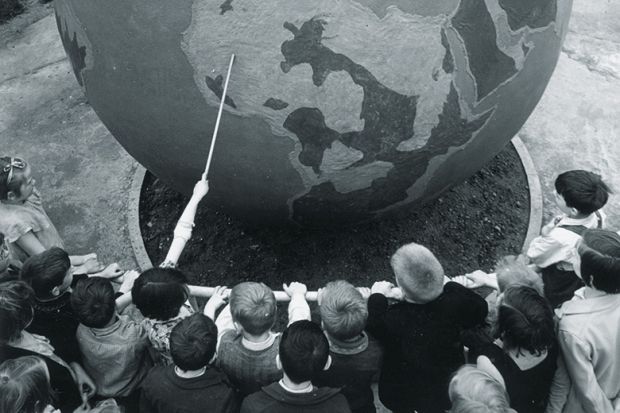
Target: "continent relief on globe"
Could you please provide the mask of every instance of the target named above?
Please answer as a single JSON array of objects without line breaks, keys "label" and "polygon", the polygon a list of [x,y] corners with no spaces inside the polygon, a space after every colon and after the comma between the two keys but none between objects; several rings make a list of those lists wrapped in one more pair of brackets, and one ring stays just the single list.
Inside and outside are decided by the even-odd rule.
[{"label": "continent relief on globe", "polygon": [[[391,209],[417,206],[471,175],[501,150],[523,124],[541,96],[555,66],[570,12],[571,0],[422,0],[418,1],[336,0],[259,2],[247,0],[179,0],[174,8],[163,1],[134,0],[131,13],[122,13],[122,0],[110,0],[105,7],[95,0],[56,0],[57,23],[77,78],[102,121],[127,150],[156,175],[181,190],[189,191],[204,164],[208,141],[222,93],[222,82],[231,52],[237,54],[213,163],[211,201],[237,214],[258,221],[281,222],[290,221],[309,226],[350,224],[371,219]],[[146,30],[149,36],[136,34],[136,27]],[[122,38],[122,48],[109,43]]]}]

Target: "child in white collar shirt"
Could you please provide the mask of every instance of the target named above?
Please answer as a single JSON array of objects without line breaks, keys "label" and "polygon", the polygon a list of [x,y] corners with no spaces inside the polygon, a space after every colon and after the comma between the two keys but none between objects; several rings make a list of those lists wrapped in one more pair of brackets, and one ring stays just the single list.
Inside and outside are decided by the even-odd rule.
[{"label": "child in white collar shirt", "polygon": [[573,264],[575,260],[575,248],[584,230],[603,227],[603,215],[600,209],[606,204],[611,191],[598,175],[588,171],[580,170],[572,170],[560,174],[556,179],[555,184],[557,205],[563,214],[555,218],[541,229],[541,234],[531,242],[526,254],[534,265],[540,268],[545,286],[545,295],[553,307],[557,307],[572,297],[574,292],[583,286],[583,282],[575,273]]}]

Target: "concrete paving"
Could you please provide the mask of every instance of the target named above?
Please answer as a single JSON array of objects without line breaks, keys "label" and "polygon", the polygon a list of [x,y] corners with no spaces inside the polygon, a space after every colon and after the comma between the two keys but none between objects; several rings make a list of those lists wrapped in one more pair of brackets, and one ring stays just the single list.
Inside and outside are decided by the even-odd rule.
[{"label": "concrete paving", "polygon": [[[62,234],[71,253],[97,252],[105,262],[118,261],[126,268],[136,267],[127,230],[126,216],[131,179],[137,164],[107,131],[88,104],[74,77],[60,41],[50,7],[38,5],[35,0],[27,0],[33,6],[27,14],[0,28],[0,154],[20,154],[31,162],[49,214]],[[598,171],[620,193],[620,177],[617,168],[620,163],[620,145],[617,140],[620,129],[620,3],[613,0],[575,0],[570,29],[555,73],[539,105],[519,134],[529,150],[541,178],[545,200],[545,215],[549,217],[556,212],[552,195],[553,179],[560,170],[583,168]],[[609,228],[620,229],[620,194],[613,197],[607,209]]]}]

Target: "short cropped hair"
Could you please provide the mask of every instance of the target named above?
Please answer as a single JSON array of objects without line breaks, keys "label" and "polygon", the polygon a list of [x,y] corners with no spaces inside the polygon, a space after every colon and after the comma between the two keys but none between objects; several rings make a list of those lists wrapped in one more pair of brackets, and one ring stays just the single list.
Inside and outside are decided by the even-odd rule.
[{"label": "short cropped hair", "polygon": [[555,341],[554,316],[553,311],[548,301],[535,290],[529,287],[516,285],[508,287],[505,292],[498,309],[497,332],[502,339],[506,348],[519,350],[526,350],[535,355],[539,355],[554,345]]},{"label": "short cropped hair", "polygon": [[449,413],[501,413],[510,411],[509,399],[506,391],[503,385],[486,372],[472,365],[465,365],[458,370],[453,377],[449,385],[449,395],[452,405]]},{"label": "short cropped hair", "polygon": [[183,319],[172,329],[170,336],[170,350],[172,359],[175,365],[181,369],[186,371],[191,370],[197,370],[207,365],[215,353],[218,333],[215,323],[208,317],[200,313],[196,313]]},{"label": "short cropped hair", "polygon": [[20,278],[32,286],[34,292],[37,297],[42,298],[49,296],[53,288],[62,285],[64,279],[71,266],[70,258],[67,252],[61,248],[57,247],[52,248],[30,257],[25,261],[22,268]]},{"label": "short cropped hair", "polygon": [[91,328],[102,328],[110,322],[115,313],[115,295],[113,287],[109,280],[101,277],[91,277],[79,281],[73,290],[71,297],[71,305],[79,320],[84,325]]},{"label": "short cropped hair", "polygon": [[511,285],[522,285],[534,288],[542,297],[544,294],[544,283],[543,285],[542,277],[526,264],[520,256],[506,256],[500,260],[496,268],[497,279],[500,292],[504,291]]},{"label": "short cropped hair", "polygon": [[580,213],[588,215],[600,209],[607,203],[609,195],[611,191],[607,184],[602,180],[601,176],[592,172],[583,170],[573,170],[562,173],[555,179],[555,188],[558,194],[562,196],[567,206],[573,208],[577,209]]},{"label": "short cropped hair", "polygon": [[582,277],[586,283],[589,283],[591,277],[593,287],[604,292],[612,294],[616,294],[620,293],[620,235],[615,232],[599,229],[588,229],[582,235],[582,242],[578,249],[581,262],[580,267]]},{"label": "short cropped hair", "polygon": [[0,284],[0,342],[9,342],[18,339],[21,335],[22,331],[27,327],[32,320],[33,316],[33,303],[34,295],[30,286],[22,281],[9,281]]},{"label": "short cropped hair", "polygon": [[49,374],[46,364],[41,358],[34,356],[26,356],[7,360],[0,364],[0,412],[38,413],[42,412],[44,408],[52,402]]},{"label": "short cropped hair", "polygon": [[298,383],[315,379],[319,373],[323,370],[327,362],[329,354],[329,345],[327,339],[318,325],[310,321],[305,320],[301,320],[293,323],[283,332],[280,343],[279,350],[279,355],[283,370],[286,374],[293,382]]},{"label": "short cropped hair", "polygon": [[189,296],[189,292],[186,284],[188,280],[181,271],[173,268],[152,268],[145,271],[136,279],[132,289],[132,301],[145,317],[163,321],[171,319],[178,315],[180,309]]},{"label": "short cropped hair", "polygon": [[394,254],[391,259],[391,265],[395,275],[397,283],[404,292],[405,296],[419,303],[424,303],[432,301],[440,295],[443,290],[444,269],[432,252],[425,247],[415,243],[410,243],[399,248]]},{"label": "short cropped hair", "polygon": [[322,289],[321,296],[320,313],[323,327],[328,334],[334,338],[344,340],[352,338],[358,335],[364,330],[368,315],[367,303],[359,291],[351,284],[343,280],[331,281]]},{"label": "short cropped hair", "polygon": [[273,291],[263,283],[251,282],[242,282],[232,288],[229,298],[231,314],[234,321],[240,324],[247,333],[254,335],[259,335],[271,329],[276,321],[277,313],[277,303]]}]

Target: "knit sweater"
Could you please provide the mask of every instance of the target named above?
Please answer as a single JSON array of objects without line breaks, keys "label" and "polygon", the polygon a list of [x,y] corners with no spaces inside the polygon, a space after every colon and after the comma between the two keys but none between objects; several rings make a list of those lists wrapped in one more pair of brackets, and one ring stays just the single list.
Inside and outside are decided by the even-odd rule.
[{"label": "knit sweater", "polygon": [[235,388],[237,388],[244,397],[260,390],[262,386],[265,386],[282,378],[282,372],[277,368],[276,363],[281,335],[274,333],[273,342],[269,347],[259,350],[249,349],[242,344],[243,336],[233,330],[229,330],[221,337],[218,352],[218,366],[227,374]]}]

